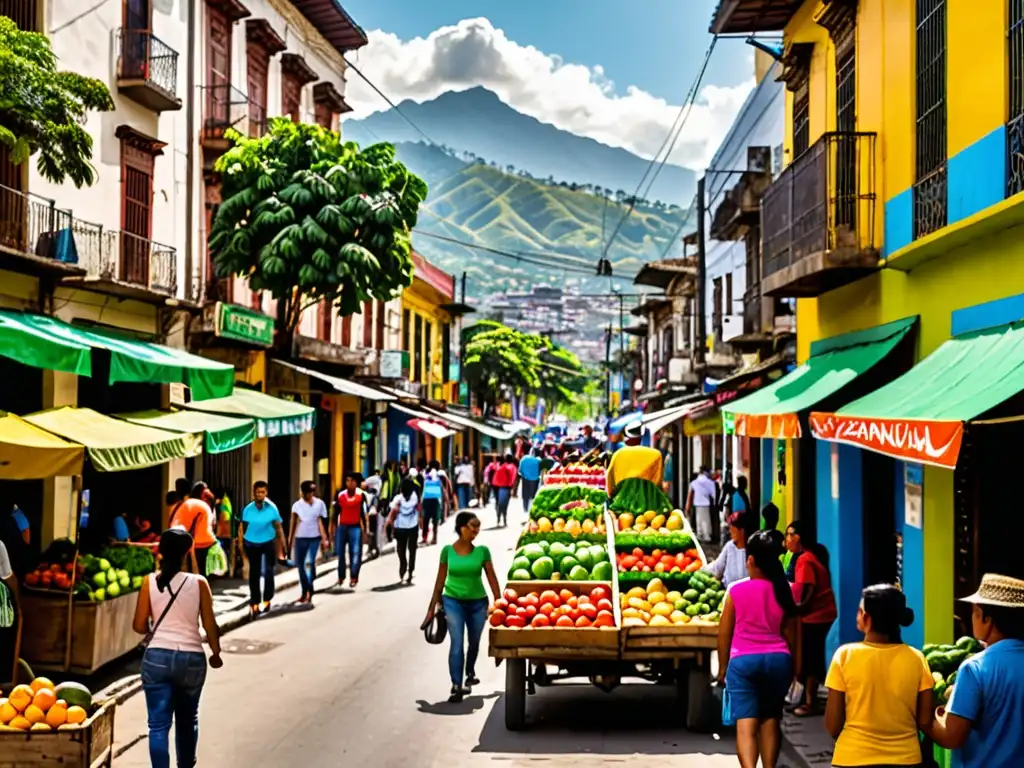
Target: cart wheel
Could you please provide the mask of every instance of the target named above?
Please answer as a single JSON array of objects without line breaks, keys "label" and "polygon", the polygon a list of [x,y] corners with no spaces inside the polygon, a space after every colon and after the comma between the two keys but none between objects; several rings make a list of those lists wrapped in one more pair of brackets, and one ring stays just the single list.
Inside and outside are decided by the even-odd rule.
[{"label": "cart wheel", "polygon": [[717,702],[711,690],[710,684],[711,680],[709,672],[695,666],[690,668],[687,681],[687,713],[686,724],[688,729],[693,732],[706,733],[713,731],[720,721],[720,712],[717,708]]},{"label": "cart wheel", "polygon": [[526,661],[522,659],[507,659],[506,663],[505,702],[505,721],[506,729],[512,731],[522,730],[525,724],[526,696]]}]

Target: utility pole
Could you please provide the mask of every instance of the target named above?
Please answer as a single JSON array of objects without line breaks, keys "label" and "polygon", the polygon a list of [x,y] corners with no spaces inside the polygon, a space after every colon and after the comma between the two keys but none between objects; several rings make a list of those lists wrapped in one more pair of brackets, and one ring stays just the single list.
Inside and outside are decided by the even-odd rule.
[{"label": "utility pole", "polygon": [[702,177],[698,180],[697,189],[697,213],[698,217],[697,228],[697,337],[695,346],[696,360],[697,364],[702,367],[705,361],[706,343],[706,259],[705,226],[706,210],[705,187],[706,177]]},{"label": "utility pole", "polygon": [[610,415],[611,405],[611,380],[610,357],[612,331],[613,329],[610,323],[607,328],[606,335],[605,364],[605,375],[606,379],[605,386],[605,409]]}]

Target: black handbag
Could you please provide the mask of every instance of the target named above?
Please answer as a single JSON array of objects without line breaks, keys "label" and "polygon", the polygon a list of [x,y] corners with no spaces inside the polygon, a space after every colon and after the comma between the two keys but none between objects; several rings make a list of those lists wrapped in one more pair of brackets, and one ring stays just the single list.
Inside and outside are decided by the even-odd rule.
[{"label": "black handbag", "polygon": [[437,606],[432,620],[424,624],[422,628],[424,632],[425,638],[429,644],[436,645],[444,643],[447,636],[447,622],[445,613],[442,606]]}]

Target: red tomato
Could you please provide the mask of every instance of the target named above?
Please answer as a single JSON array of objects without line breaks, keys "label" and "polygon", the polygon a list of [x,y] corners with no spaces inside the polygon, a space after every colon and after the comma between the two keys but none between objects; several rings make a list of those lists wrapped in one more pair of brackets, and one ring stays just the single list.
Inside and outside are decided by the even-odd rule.
[{"label": "red tomato", "polygon": [[528,606],[538,607],[540,602],[540,601],[536,593],[530,593],[519,598],[519,605]]},{"label": "red tomato", "polygon": [[507,617],[506,613],[500,609],[496,609],[491,615],[489,619],[490,625],[496,627],[502,626],[505,622]]},{"label": "red tomato", "polygon": [[558,594],[552,590],[548,590],[541,593],[540,598],[541,605],[550,604],[556,607],[560,605],[561,600]]},{"label": "red tomato", "polygon": [[523,617],[516,615],[510,615],[506,618],[505,623],[506,627],[515,628],[521,628],[525,626],[526,622]]},{"label": "red tomato", "polygon": [[567,603],[570,609],[575,609],[578,605],[578,600],[577,596],[573,595],[568,599]]},{"label": "red tomato", "polygon": [[579,609],[573,609],[566,615],[575,623],[578,619],[582,615]]},{"label": "red tomato", "polygon": [[511,605],[516,603],[518,599],[518,593],[513,589],[510,588],[505,590],[503,594],[503,598]]},{"label": "red tomato", "polygon": [[686,561],[687,559],[685,553],[681,552],[675,556],[675,564],[681,568],[685,567]]},{"label": "red tomato", "polygon": [[663,562],[659,562],[653,567],[654,572],[661,573],[666,572],[666,566]]},{"label": "red tomato", "polygon": [[568,603],[569,599],[573,597],[573,593],[567,589],[562,589],[559,594],[560,599],[562,603]]},{"label": "red tomato", "polygon": [[581,606],[579,610],[582,615],[593,621],[596,617],[598,613],[597,607],[590,603]]},{"label": "red tomato", "polygon": [[494,602],[494,606],[495,610],[501,610],[507,613],[509,606],[509,602],[503,598],[499,598]]},{"label": "red tomato", "polygon": [[642,559],[643,565],[648,568],[653,568],[657,564],[658,560],[649,554]]},{"label": "red tomato", "polygon": [[543,614],[536,614],[531,621],[531,626],[535,628],[545,627],[549,627],[551,624],[550,620],[548,616]]},{"label": "red tomato", "polygon": [[556,608],[553,604],[549,603],[545,603],[539,607],[539,614],[544,615],[549,617],[555,613]]},{"label": "red tomato", "polygon": [[578,607],[582,607],[583,605],[591,603],[591,598],[585,594],[581,594],[577,599],[577,603]]},{"label": "red tomato", "polygon": [[603,599],[606,600],[611,600],[611,592],[607,587],[599,586],[591,590],[590,596],[591,600],[597,603]]},{"label": "red tomato", "polygon": [[661,558],[663,554],[661,550],[659,549],[654,549],[651,554],[651,556],[655,558],[656,560]]},{"label": "red tomato", "polygon": [[592,620],[586,616],[580,616],[575,622],[575,626],[578,628],[583,628],[592,626]]},{"label": "red tomato", "polygon": [[40,577],[38,573],[34,572],[29,572],[24,578],[24,583],[28,586],[37,586],[40,581]]},{"label": "red tomato", "polygon": [[531,619],[538,614],[538,606],[531,604],[524,607],[524,609],[526,618]]},{"label": "red tomato", "polygon": [[613,610],[613,604],[609,599],[603,598],[597,601],[596,605],[599,612],[605,611],[612,612]]},{"label": "red tomato", "polygon": [[638,558],[636,559],[641,559],[644,555],[643,550],[637,547],[632,552],[632,556]]},{"label": "red tomato", "polygon": [[673,555],[665,554],[659,560],[669,568],[676,564],[676,559]]},{"label": "red tomato", "polygon": [[631,555],[622,558],[619,562],[620,566],[622,570],[628,570],[632,568],[637,565],[638,559]]},{"label": "red tomato", "polygon": [[522,606],[518,606],[515,610],[516,610],[516,615],[525,620],[529,618],[526,607]]},{"label": "red tomato", "polygon": [[603,610],[599,612],[594,622],[594,626],[599,627],[614,627],[614,616],[612,612]]},{"label": "red tomato", "polygon": [[575,626],[574,621],[568,616],[563,615],[558,618],[555,623],[555,626],[563,628],[567,627],[571,627]]}]

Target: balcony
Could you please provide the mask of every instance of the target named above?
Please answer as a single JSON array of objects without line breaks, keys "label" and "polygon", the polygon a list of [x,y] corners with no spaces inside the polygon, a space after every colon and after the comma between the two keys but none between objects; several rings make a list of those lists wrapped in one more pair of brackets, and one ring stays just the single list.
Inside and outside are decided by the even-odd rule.
[{"label": "balcony", "polygon": [[219,84],[203,88],[203,124],[201,138],[204,154],[204,162],[207,168],[211,168],[215,160],[232,146],[232,142],[226,138],[226,132],[230,127],[242,134],[254,138],[261,137],[265,132],[267,123],[266,108],[250,100],[243,92],[231,85]]},{"label": "balcony", "polygon": [[879,255],[875,232],[876,191],[875,164],[876,134],[844,132],[826,134],[789,165],[765,193],[762,202],[762,287],[764,295],[779,297],[814,297],[856,280],[877,269]]},{"label": "balcony", "polygon": [[71,212],[57,207],[55,201],[0,185],[0,266],[7,270],[30,275],[50,274],[63,275],[80,275],[85,272],[78,266],[78,256],[73,235],[73,218]]},{"label": "balcony", "polygon": [[74,220],[72,228],[81,266],[87,271],[85,277],[64,279],[63,283],[102,291],[113,295],[161,304],[168,298],[175,298],[177,294],[177,258],[175,249],[121,230],[104,228],[100,225]]},{"label": "balcony", "polygon": [[118,48],[117,75],[117,87],[122,94],[151,110],[157,112],[181,110],[183,101],[176,94],[178,53],[157,38],[148,30],[120,29],[117,34]]},{"label": "balcony", "polygon": [[760,200],[771,183],[771,173],[766,171],[745,171],[734,186],[725,191],[722,201],[715,210],[709,231],[711,238],[718,241],[729,241],[741,239],[749,228],[756,226],[760,220]]}]

